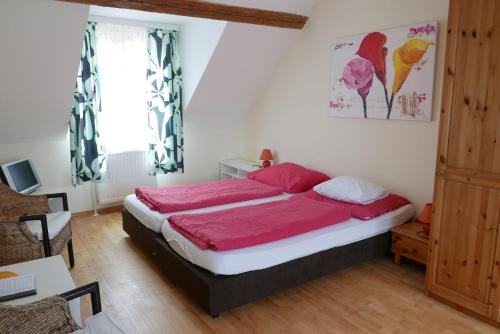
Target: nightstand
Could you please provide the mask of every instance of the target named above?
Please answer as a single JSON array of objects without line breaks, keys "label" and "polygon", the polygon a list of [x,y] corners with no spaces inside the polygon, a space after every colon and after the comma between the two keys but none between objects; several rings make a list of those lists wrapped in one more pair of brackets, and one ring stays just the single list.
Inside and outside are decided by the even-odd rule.
[{"label": "nightstand", "polygon": [[392,244],[391,249],[394,254],[394,261],[397,265],[401,263],[401,258],[404,257],[423,264],[427,264],[427,259],[429,247],[429,239],[424,233],[420,223],[414,221],[409,223],[397,226],[391,229],[392,233]]},{"label": "nightstand", "polygon": [[260,169],[258,162],[239,159],[233,159],[231,160],[225,160],[220,162],[220,178],[224,179],[245,178],[248,173],[256,170]]}]

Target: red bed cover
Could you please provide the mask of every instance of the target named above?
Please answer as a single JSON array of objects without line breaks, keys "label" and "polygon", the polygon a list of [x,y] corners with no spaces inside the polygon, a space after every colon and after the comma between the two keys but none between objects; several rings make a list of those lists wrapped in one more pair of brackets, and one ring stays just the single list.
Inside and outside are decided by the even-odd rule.
[{"label": "red bed cover", "polygon": [[290,237],[348,220],[351,216],[349,210],[333,204],[321,202],[304,197],[295,196],[290,199],[208,213],[194,214],[182,214],[170,216],[168,220],[173,229],[177,231],[197,245],[202,249],[207,249],[218,251],[236,249],[265,243]]},{"label": "red bed cover", "polygon": [[255,181],[247,179],[232,179],[185,185],[179,185],[163,187],[141,187],[135,189],[135,193],[138,199],[148,206],[152,210],[162,213],[167,213],[202,208],[219,205],[268,197],[278,195],[284,193],[281,188],[271,186]]}]

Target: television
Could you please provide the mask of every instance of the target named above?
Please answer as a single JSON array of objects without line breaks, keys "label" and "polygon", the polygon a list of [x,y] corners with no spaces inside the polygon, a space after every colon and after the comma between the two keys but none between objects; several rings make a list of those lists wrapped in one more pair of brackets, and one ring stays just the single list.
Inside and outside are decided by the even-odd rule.
[{"label": "television", "polygon": [[42,185],[32,162],[30,158],[26,158],[20,160],[1,165],[2,179],[4,183],[5,183],[14,190],[20,193],[26,194],[30,193],[34,191]]}]

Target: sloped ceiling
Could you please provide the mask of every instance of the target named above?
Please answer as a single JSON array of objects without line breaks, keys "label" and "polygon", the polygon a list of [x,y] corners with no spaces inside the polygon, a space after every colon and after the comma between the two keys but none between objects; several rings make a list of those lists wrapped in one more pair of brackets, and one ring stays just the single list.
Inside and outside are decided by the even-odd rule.
[{"label": "sloped ceiling", "polygon": [[[223,115],[223,120],[226,124],[232,123],[237,127],[244,116],[251,108],[264,84],[273,73],[273,69],[279,59],[288,47],[291,41],[300,31],[295,30],[228,22],[214,52],[202,76],[197,83],[190,83],[197,88],[188,98],[185,104],[187,118],[199,118],[203,123],[213,121],[220,124],[219,116]],[[287,12],[304,15],[310,14],[317,0],[218,0],[213,2],[271,10]]]},{"label": "sloped ceiling", "polygon": [[298,31],[289,29],[281,29],[237,23],[228,23],[210,60],[185,111],[185,116],[188,120],[196,118],[198,122],[205,124],[223,123],[238,126],[244,115],[250,109],[268,78],[272,75],[274,67],[287,48],[289,44]]},{"label": "sloped ceiling", "polygon": [[24,142],[50,141],[63,139],[67,131],[67,125],[81,48],[83,35],[88,15],[88,6],[62,3],[49,0],[3,0],[0,5],[0,144]]},{"label": "sloped ceiling", "polygon": [[[89,13],[89,6],[46,0],[3,0],[0,5],[0,44],[2,48],[0,55],[0,144],[30,142],[42,142],[63,140],[67,133],[67,125],[84,30]],[[204,120],[223,120],[238,126],[244,114],[249,110],[265,82],[272,74],[273,67],[288,46],[292,38],[301,31],[235,23],[228,23],[224,30],[203,74],[196,77],[199,83],[193,85],[192,97],[186,109],[186,117]],[[308,15],[318,0],[220,0],[216,2]]]}]

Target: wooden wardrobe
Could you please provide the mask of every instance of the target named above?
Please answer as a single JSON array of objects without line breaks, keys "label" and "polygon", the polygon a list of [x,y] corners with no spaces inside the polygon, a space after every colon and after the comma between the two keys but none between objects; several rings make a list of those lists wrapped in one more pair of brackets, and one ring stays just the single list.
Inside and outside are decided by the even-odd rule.
[{"label": "wooden wardrobe", "polygon": [[500,213],[500,0],[450,0],[444,80],[434,198],[434,208],[430,240],[430,250],[427,274],[427,290],[431,296],[496,325],[500,324],[500,239],[499,235]]}]

